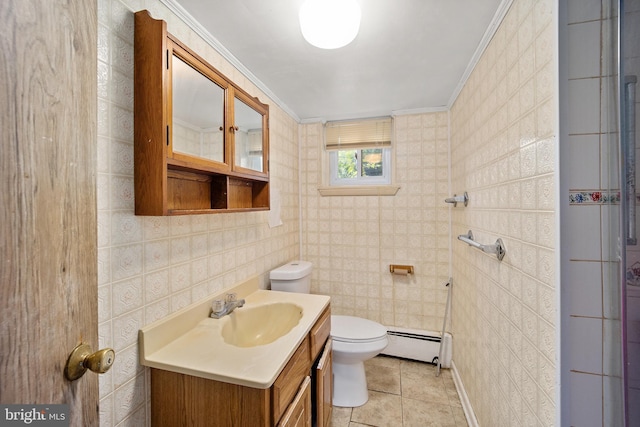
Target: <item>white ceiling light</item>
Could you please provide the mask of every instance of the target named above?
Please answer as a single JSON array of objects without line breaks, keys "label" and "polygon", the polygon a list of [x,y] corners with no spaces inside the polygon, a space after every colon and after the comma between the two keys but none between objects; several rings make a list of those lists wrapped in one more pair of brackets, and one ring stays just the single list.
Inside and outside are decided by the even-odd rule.
[{"label": "white ceiling light", "polygon": [[359,30],[361,15],[360,7],[356,0],[306,0],[301,7],[299,14],[300,25],[304,38],[311,44],[317,47],[325,49],[336,49],[345,46],[354,40]]}]

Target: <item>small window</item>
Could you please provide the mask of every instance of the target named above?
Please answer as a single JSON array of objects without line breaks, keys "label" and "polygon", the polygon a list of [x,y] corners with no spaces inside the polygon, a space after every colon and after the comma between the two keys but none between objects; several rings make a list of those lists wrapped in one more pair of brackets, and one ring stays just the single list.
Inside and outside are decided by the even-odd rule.
[{"label": "small window", "polygon": [[351,185],[386,185],[391,183],[391,118],[356,121],[334,122],[327,123],[325,137],[325,148],[329,154],[330,170],[330,186]]},{"label": "small window", "polygon": [[330,151],[330,166],[331,170],[330,185],[379,185],[390,184],[391,155],[390,148],[361,148],[363,149],[339,150]]}]

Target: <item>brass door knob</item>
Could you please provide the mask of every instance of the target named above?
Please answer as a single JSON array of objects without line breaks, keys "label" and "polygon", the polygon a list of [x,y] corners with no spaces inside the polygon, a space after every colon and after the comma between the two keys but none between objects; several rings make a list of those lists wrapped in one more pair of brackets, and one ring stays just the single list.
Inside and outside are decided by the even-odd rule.
[{"label": "brass door knob", "polygon": [[96,373],[104,373],[108,371],[114,363],[115,357],[115,351],[110,348],[106,348],[93,352],[89,344],[81,343],[73,350],[68,359],[65,369],[65,376],[69,381],[74,381],[80,378],[88,369]]}]

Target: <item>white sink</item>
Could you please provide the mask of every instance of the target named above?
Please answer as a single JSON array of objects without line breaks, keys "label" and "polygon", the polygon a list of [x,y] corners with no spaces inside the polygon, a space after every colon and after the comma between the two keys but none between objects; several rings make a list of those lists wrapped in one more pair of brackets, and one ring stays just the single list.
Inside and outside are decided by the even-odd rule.
[{"label": "white sink", "polygon": [[[329,297],[324,295],[281,292],[259,289],[259,275],[206,297],[142,328],[139,334],[140,360],[142,365],[162,370],[265,390],[271,386],[330,301]],[[227,293],[236,293],[239,298],[245,299],[245,305],[220,319],[210,318],[212,300],[223,299]]]},{"label": "white sink", "polygon": [[274,303],[236,308],[230,315],[226,316],[225,323],[221,330],[222,337],[227,344],[239,347],[253,347],[268,344],[289,333],[299,322],[303,314],[303,309],[296,304],[287,302]]}]

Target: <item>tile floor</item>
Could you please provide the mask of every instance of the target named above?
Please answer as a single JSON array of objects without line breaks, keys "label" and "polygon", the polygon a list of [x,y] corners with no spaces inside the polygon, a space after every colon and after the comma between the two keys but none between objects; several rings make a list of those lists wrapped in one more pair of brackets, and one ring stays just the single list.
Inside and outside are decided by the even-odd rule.
[{"label": "tile floor", "polygon": [[369,392],[369,400],[365,405],[355,408],[333,408],[330,427],[363,427],[367,426],[388,427],[467,427],[465,416],[449,369],[442,369],[439,377],[435,376],[436,367],[425,363],[384,356],[378,356],[365,363]]}]

